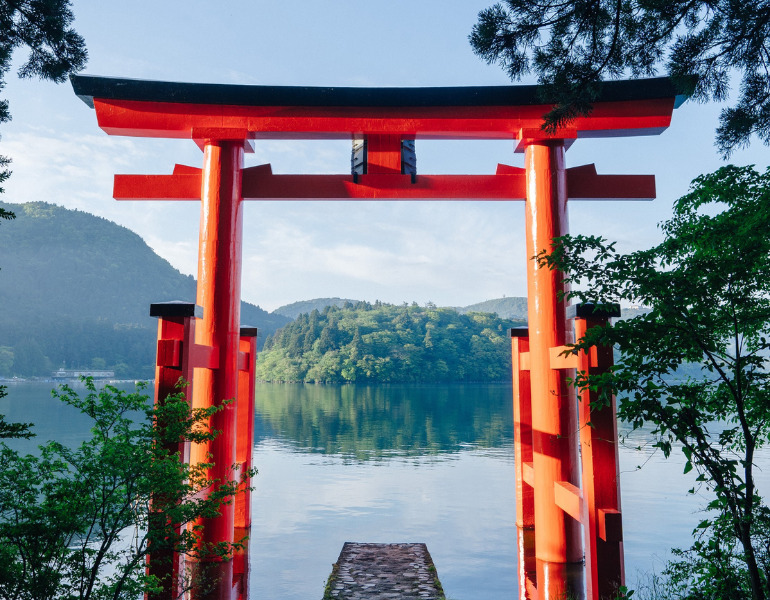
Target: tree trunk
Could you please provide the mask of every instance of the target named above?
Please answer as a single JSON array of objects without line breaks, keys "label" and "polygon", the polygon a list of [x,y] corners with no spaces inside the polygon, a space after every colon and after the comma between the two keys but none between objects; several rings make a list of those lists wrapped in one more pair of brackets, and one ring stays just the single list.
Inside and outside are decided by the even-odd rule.
[{"label": "tree trunk", "polygon": [[741,535],[740,540],[743,546],[746,562],[748,569],[753,600],[765,600],[766,596],[756,558],[750,535],[750,523],[742,523],[740,526]]}]

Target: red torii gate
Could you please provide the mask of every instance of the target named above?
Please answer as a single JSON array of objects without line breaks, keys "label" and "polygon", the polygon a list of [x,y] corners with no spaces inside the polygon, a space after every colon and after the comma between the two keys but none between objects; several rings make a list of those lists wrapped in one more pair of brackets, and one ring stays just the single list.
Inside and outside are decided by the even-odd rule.
[{"label": "red torii gate", "polygon": [[[210,367],[194,374],[193,406],[209,406],[237,396],[239,367],[242,201],[266,199],[419,200],[526,200],[526,259],[551,246],[554,237],[567,233],[566,199],[653,199],[656,191],[653,175],[597,175],[593,165],[567,169],[564,151],[578,138],[660,134],[670,123],[672,111],[682,100],[666,78],[607,82],[590,115],[576,118],[569,126],[548,135],[541,128],[544,114],[551,108],[540,101],[535,86],[432,88],[322,88],[197,84],[77,76],[71,77],[76,94],[95,110],[99,126],[110,135],[193,139],[203,150],[203,168],[175,165],[172,175],[115,175],[114,198],[122,200],[201,200],[197,304],[204,308],[194,345],[214,348]],[[565,304],[557,299],[564,287],[561,275],[527,260],[529,332],[513,334],[517,498],[520,556],[520,597],[561,598],[570,587],[580,596],[582,585],[570,577],[567,566],[586,562],[586,587],[589,599],[604,598],[624,582],[614,407],[605,413],[603,428],[615,442],[608,452],[590,452],[589,410],[587,397],[578,401],[566,384],[566,369],[606,368],[612,355],[561,360],[558,352],[571,338]],[[348,175],[273,175],[269,164],[244,169],[244,153],[262,139],[348,139],[364,141],[363,155]],[[516,151],[525,153],[525,168],[498,165],[495,175],[418,175],[408,159],[415,139],[511,139]],[[209,448],[192,449],[190,461],[204,461],[207,450],[214,454],[213,478],[231,477],[227,470],[236,460],[237,418],[233,404],[214,416],[212,426],[224,432]],[[220,517],[204,524],[207,542],[234,541],[234,507],[223,505]],[[222,583],[213,597],[231,598],[232,564],[221,564]],[[576,335],[598,319],[578,306],[575,312]],[[579,428],[583,446],[583,484],[577,457]]]}]

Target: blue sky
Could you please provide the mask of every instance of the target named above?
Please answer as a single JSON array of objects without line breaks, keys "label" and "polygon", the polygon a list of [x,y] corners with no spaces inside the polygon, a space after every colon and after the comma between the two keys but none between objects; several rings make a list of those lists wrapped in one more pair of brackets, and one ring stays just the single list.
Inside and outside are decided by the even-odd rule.
[{"label": "blue sky", "polygon": [[[115,2],[75,0],[76,27],[88,44],[90,59],[85,74],[179,81],[277,85],[416,86],[509,85],[500,67],[486,64],[472,54],[467,39],[478,12],[492,2],[472,0],[392,0],[385,2],[321,0],[207,2],[188,0]],[[373,300],[463,305],[505,295],[525,295],[524,211],[519,202],[248,202],[245,208],[243,298],[269,310],[297,300],[328,296]],[[170,173],[175,162],[200,166],[202,155],[193,141],[109,137],[97,127],[94,112],[73,95],[70,85],[18,80],[11,72],[4,93],[11,103],[13,121],[0,127],[0,152],[14,160],[4,199],[10,203],[42,200],[100,215],[136,231],[161,255],[184,273],[196,274],[199,203],[117,202],[110,197],[114,173]],[[649,173],[657,175],[658,199],[651,203],[607,202],[570,204],[570,232],[602,234],[629,250],[648,246],[659,240],[658,223],[669,216],[672,200],[683,194],[694,177],[723,165],[712,144],[720,106],[686,103],[675,111],[672,126],[659,137],[577,141],[567,153],[568,167],[594,162],[600,174]],[[498,161],[523,167],[523,155],[515,154],[510,142],[417,142],[419,173],[493,173]],[[264,142],[247,159],[248,165],[270,162],[277,173],[346,173],[349,169],[349,142]],[[769,152],[757,141],[747,150],[736,152],[729,162],[767,167]]]}]

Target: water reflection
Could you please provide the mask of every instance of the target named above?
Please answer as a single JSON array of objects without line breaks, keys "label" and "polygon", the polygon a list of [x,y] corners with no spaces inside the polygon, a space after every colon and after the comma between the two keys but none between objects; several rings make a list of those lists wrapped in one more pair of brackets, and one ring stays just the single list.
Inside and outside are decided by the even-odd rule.
[{"label": "water reflection", "polygon": [[424,542],[428,546],[448,598],[455,600],[514,600],[516,596],[516,536],[512,446],[448,453],[441,455],[400,457],[389,460],[350,460],[341,456],[327,456],[317,453],[287,451],[287,443],[267,439],[255,447],[254,464],[259,468],[254,496],[251,547],[251,597],[284,600],[303,600],[321,597],[324,583],[345,541],[388,543],[401,542]]},{"label": "water reflection", "polygon": [[[251,598],[298,600],[320,597],[331,566],[345,541],[393,542],[426,541],[449,598],[465,600],[513,600],[518,597],[517,546],[510,385],[405,386],[333,386],[260,384],[257,389],[256,436],[253,459],[259,471],[252,501],[253,522],[249,546]],[[683,475],[684,459],[677,449],[668,460],[650,445],[649,431],[635,431],[620,446],[624,548],[629,586],[634,588],[638,577],[660,569],[672,546],[686,547],[710,497],[702,488],[693,496],[686,491],[696,485],[694,471]],[[10,385],[8,397],[0,400],[0,411],[13,421],[34,421],[38,438],[15,441],[27,451],[52,438],[74,446],[89,435],[90,422],[75,411],[50,397],[51,384]],[[759,490],[766,495],[770,485],[770,454],[766,449],[757,455]]]},{"label": "water reflection", "polygon": [[261,385],[257,387],[256,406],[256,442],[269,438],[278,438],[292,443],[298,450],[340,456],[362,460],[392,456],[419,456],[452,453],[471,448],[498,448],[512,441],[511,386],[482,385],[368,386],[353,385],[331,386],[297,384],[293,385]]},{"label": "water reflection", "polygon": [[[0,414],[4,414],[7,421],[33,423],[31,430],[36,436],[28,440],[22,439],[3,440],[10,447],[23,453],[37,453],[39,446],[53,439],[73,449],[91,437],[92,420],[77,409],[62,402],[52,396],[52,390],[57,389],[60,384],[53,382],[25,382],[7,385],[7,396],[0,400]],[[130,392],[136,391],[135,382],[121,382],[113,385],[119,389]],[[69,386],[81,395],[86,394],[86,387],[80,382],[69,382]],[[148,404],[151,404],[153,391],[150,386],[141,393],[148,394]],[[144,415],[136,414],[135,419],[141,419]],[[99,389],[104,382],[96,382]]]}]

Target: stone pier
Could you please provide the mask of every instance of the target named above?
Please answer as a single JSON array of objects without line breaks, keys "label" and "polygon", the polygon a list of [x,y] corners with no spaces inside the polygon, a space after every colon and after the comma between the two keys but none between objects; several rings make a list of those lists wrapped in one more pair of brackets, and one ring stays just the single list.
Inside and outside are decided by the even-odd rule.
[{"label": "stone pier", "polygon": [[328,580],[323,600],[444,600],[445,598],[433,561],[424,543],[406,543],[384,544],[346,542]]}]

